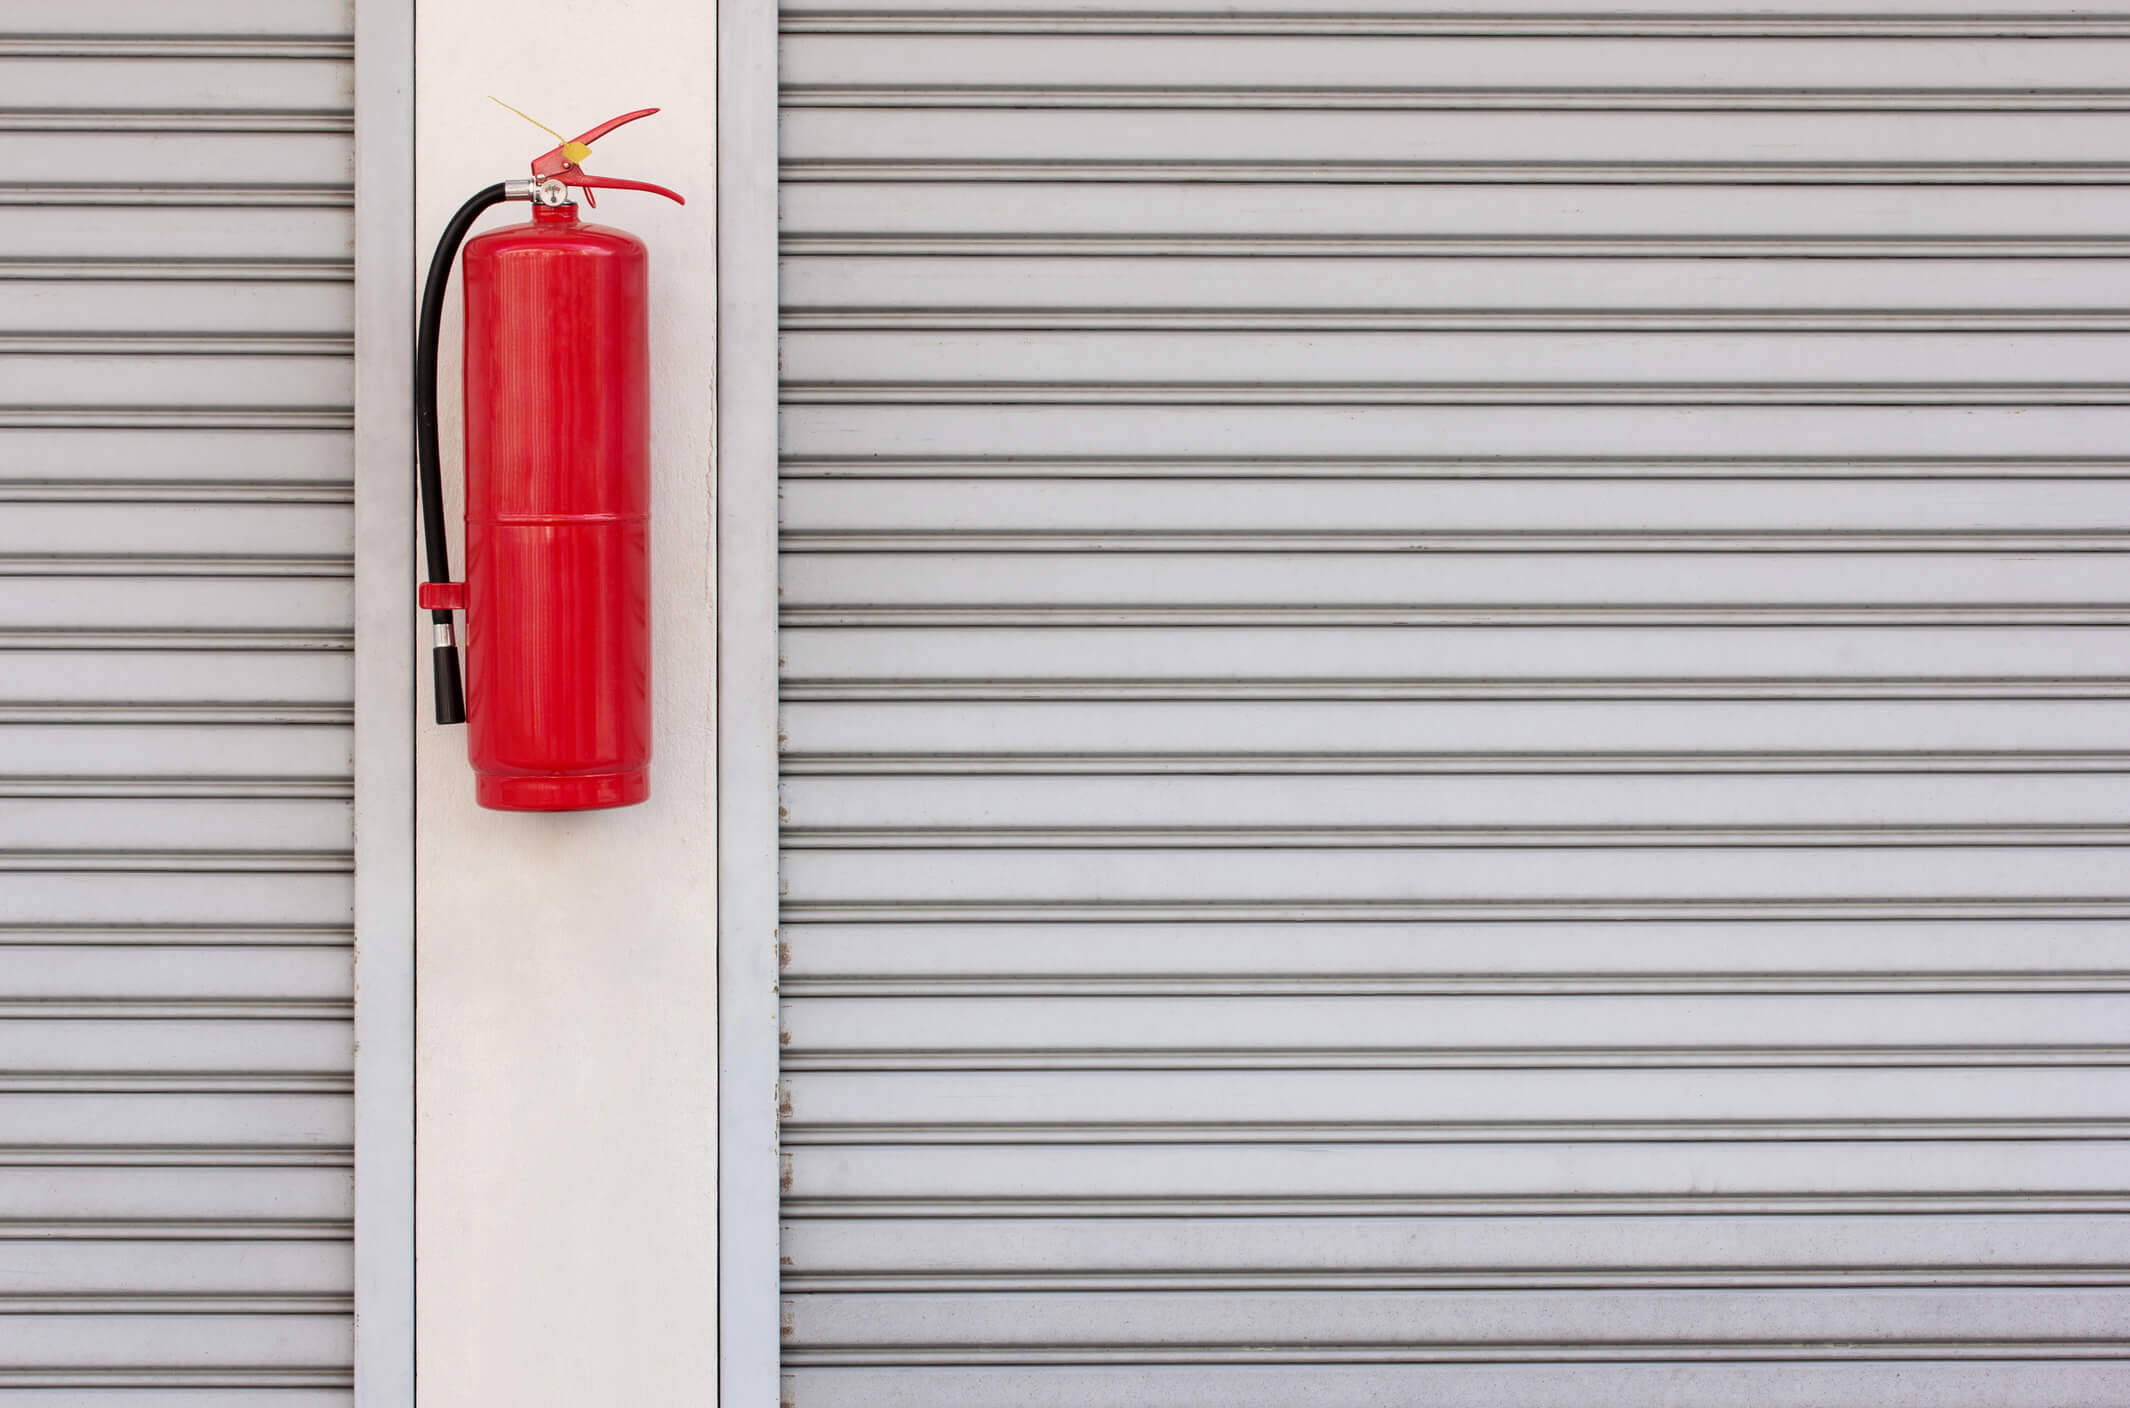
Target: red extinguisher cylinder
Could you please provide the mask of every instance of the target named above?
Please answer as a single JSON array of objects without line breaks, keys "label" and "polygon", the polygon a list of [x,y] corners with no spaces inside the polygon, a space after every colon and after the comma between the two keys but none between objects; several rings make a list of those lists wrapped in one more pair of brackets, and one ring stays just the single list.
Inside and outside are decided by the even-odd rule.
[{"label": "red extinguisher cylinder", "polygon": [[631,805],[647,798],[651,737],[647,251],[627,232],[581,222],[574,204],[534,206],[532,221],[481,234],[465,245],[465,632],[468,745],[480,805],[509,810],[556,811]]}]

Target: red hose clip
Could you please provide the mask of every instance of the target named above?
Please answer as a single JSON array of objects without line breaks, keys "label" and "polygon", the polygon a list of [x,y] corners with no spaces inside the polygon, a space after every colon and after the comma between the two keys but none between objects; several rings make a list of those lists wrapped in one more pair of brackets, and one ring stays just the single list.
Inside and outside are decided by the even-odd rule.
[{"label": "red hose clip", "polygon": [[467,593],[466,584],[462,582],[424,582],[418,585],[417,597],[419,609],[427,610],[462,611],[466,609]]}]

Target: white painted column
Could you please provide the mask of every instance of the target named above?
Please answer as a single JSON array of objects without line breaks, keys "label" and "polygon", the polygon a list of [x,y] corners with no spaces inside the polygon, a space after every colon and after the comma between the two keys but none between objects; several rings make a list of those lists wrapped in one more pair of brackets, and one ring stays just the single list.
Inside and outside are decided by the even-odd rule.
[{"label": "white painted column", "polygon": [[[419,7],[417,42],[417,226],[422,268],[441,224],[463,199],[491,181],[518,178],[552,140],[488,101],[491,93],[570,134],[637,106],[664,110],[602,141],[586,169],[666,184],[691,197],[686,209],[649,196],[612,192],[592,215],[645,238],[652,256],[654,674],[656,710],[652,800],[638,808],[555,817],[485,812],[474,806],[462,731],[429,724],[426,664],[418,734],[417,1360],[421,1403],[455,1408],[710,1403],[716,1381],[716,1116],[713,541],[715,6],[666,0],[454,0]],[[446,473],[454,517],[459,511],[459,290],[454,282],[442,371]],[[526,218],[525,206],[491,212],[480,228]]]}]

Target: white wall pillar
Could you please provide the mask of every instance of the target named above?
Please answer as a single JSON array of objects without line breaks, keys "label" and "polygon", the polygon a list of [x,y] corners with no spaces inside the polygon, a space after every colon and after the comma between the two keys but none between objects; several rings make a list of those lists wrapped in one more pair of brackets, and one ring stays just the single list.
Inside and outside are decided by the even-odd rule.
[{"label": "white wall pillar", "polygon": [[[655,743],[651,802],[618,812],[532,817],[476,809],[460,731],[418,723],[418,1367],[421,1402],[455,1408],[711,1403],[716,1379],[716,1117],[713,541],[715,6],[667,0],[452,0],[419,6],[417,39],[418,235],[422,268],[441,224],[465,197],[492,181],[515,178],[553,141],[488,101],[490,93],[571,134],[637,106],[664,110],[603,140],[586,169],[658,182],[690,196],[685,209],[653,197],[613,192],[590,217],[628,228],[651,246]],[[458,287],[454,284],[442,373],[446,478],[458,514]],[[505,206],[480,228],[525,218],[525,206]]]}]

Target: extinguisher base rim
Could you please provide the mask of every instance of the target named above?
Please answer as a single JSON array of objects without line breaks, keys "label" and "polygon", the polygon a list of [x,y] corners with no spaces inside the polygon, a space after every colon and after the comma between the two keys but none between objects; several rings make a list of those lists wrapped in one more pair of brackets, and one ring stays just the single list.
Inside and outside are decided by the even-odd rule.
[{"label": "extinguisher base rim", "polygon": [[642,768],[609,773],[554,775],[516,775],[478,774],[476,780],[476,800],[479,805],[493,810],[554,812],[609,809],[637,805],[649,797],[648,770]]}]

